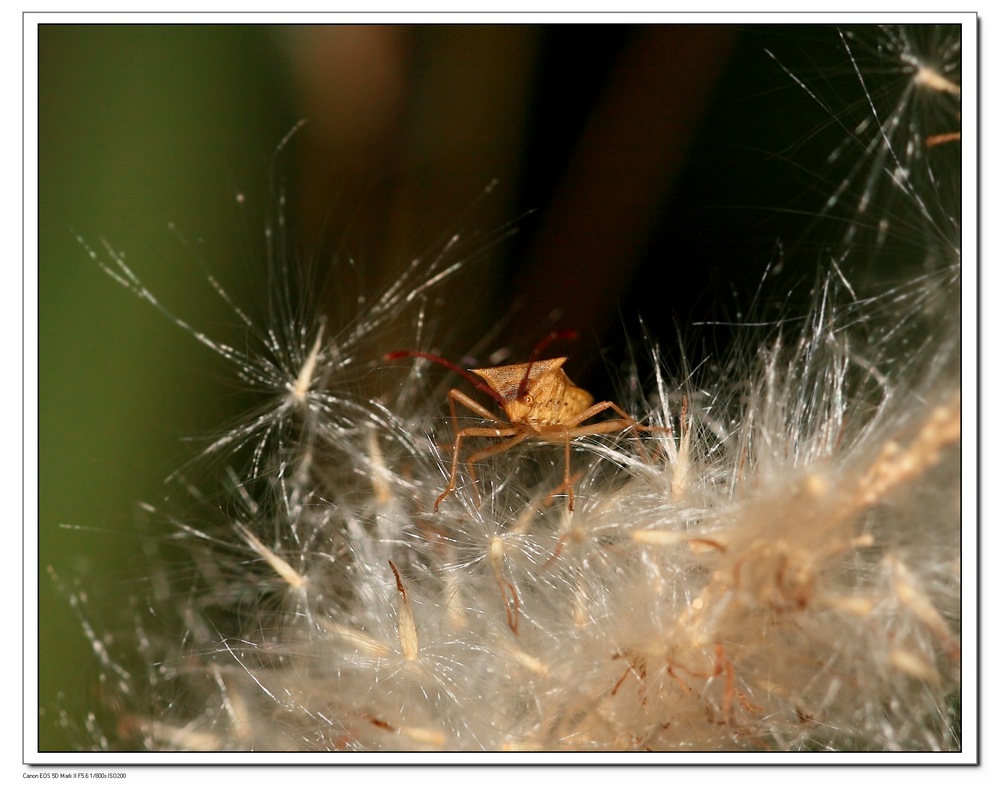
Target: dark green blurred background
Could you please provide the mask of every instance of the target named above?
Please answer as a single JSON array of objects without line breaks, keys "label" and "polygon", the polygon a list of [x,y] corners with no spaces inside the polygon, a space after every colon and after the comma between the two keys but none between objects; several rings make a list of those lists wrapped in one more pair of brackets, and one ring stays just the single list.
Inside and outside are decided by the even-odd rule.
[{"label": "dark green blurred background", "polygon": [[[79,622],[44,571],[49,564],[69,586],[78,580],[91,602],[86,613],[99,633],[120,626],[118,617],[142,568],[137,501],[161,499],[163,479],[188,456],[179,440],[204,433],[223,419],[225,389],[217,361],[190,338],[103,274],[75,240],[76,232],[97,248],[102,237],[123,252],[164,302],[196,323],[210,322],[208,293],[193,299],[189,294],[207,286],[196,260],[202,254],[222,280],[245,277],[234,220],[233,183],[253,171],[248,187],[266,187],[266,157],[293,122],[283,73],[266,30],[250,27],[53,25],[39,30],[39,143],[40,591],[40,750],[87,748],[88,740],[56,724],[62,709],[81,727],[84,711],[99,704],[96,663]],[[170,221],[188,238],[193,254],[166,227]]]}]

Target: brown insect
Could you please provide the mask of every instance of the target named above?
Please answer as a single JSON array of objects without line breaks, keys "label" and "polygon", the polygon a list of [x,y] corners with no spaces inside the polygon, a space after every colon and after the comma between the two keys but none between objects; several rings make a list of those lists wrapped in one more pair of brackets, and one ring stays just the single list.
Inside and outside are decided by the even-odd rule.
[{"label": "brown insect", "polygon": [[[574,385],[562,368],[568,357],[537,360],[539,353],[554,340],[576,338],[574,331],[557,331],[549,335],[537,345],[527,363],[466,370],[439,356],[418,351],[395,351],[385,355],[386,361],[407,357],[423,358],[446,367],[468,379],[475,387],[497,401],[508,418],[505,422],[459,389],[453,388],[448,393],[454,436],[450,474],[447,486],[435,501],[434,510],[454,491],[462,442],[470,438],[507,438],[502,443],[470,453],[466,461],[471,478],[475,481],[475,463],[509,450],[529,438],[564,444],[563,483],[552,493],[567,492],[569,510],[573,509],[574,497],[570,474],[570,441],[577,437],[618,432],[631,428],[650,431],[658,429],[641,425],[614,402],[604,401],[594,404],[591,393]],[[458,428],[456,403],[481,417],[491,425]],[[609,409],[621,417],[589,425],[584,422]]]}]

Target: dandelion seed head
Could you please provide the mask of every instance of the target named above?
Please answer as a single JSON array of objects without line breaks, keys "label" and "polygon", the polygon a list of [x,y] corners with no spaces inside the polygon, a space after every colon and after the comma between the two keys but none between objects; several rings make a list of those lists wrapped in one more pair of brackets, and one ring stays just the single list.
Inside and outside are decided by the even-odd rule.
[{"label": "dandelion seed head", "polygon": [[[833,245],[811,287],[808,309],[772,321],[757,301],[741,311],[742,338],[727,357],[671,369],[652,338],[641,349],[652,370],[648,383],[632,372],[620,387],[620,429],[524,442],[491,452],[503,439],[498,403],[448,418],[450,373],[424,363],[445,327],[434,322],[430,305],[465,265],[464,233],[447,233],[433,254],[411,257],[395,282],[356,301],[357,313],[341,325],[279,290],[265,322],[236,304],[214,279],[210,287],[244,335],[243,344],[211,337],[159,302],[121,252],[80,242],[111,278],[157,309],[228,365],[241,382],[262,394],[261,404],[204,449],[218,477],[175,474],[188,507],[147,507],[190,558],[181,571],[160,565],[161,590],[135,606],[139,623],[153,610],[156,626],[136,625],[145,675],[128,672],[84,614],[80,624],[118,701],[121,738],[148,749],[261,750],[679,750],[956,749],[953,712],[961,675],[958,455],[961,442],[958,328],[949,316],[960,283],[959,219],[940,190],[917,94],[950,108],[961,92],[954,31],[932,41],[945,49],[932,61],[921,33],[888,27],[838,34],[865,113],[859,122],[837,114],[849,141],[830,161],[849,164],[824,209],[850,214],[849,243]],[[916,228],[926,253],[914,275],[870,295],[851,266]],[[280,220],[265,231],[276,279],[296,279],[278,246],[285,240]],[[402,329],[410,334],[413,362],[401,369],[379,360]],[[906,78],[904,87],[887,98],[871,74],[872,58]],[[460,430],[488,425],[466,434],[476,460],[452,458]],[[106,735],[94,723],[91,741],[107,747]],[[76,610],[87,607],[75,591],[67,596]],[[817,102],[826,99],[797,77]]]}]

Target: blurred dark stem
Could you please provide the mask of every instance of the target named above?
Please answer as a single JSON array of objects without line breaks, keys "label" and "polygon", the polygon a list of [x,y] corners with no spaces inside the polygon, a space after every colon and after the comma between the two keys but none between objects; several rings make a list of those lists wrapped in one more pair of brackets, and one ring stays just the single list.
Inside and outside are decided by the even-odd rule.
[{"label": "blurred dark stem", "polygon": [[[456,218],[495,177],[500,185],[476,210],[471,227],[482,232],[503,226],[524,207],[538,210],[539,220],[522,222],[527,237],[510,246],[521,254],[513,260],[508,247],[483,256],[466,286],[454,291],[436,315],[451,352],[466,353],[486,334],[492,334],[486,354],[503,347],[510,357],[524,356],[553,327],[573,327],[599,345],[614,323],[621,298],[626,295],[736,39],[736,29],[726,26],[520,26],[306,27],[295,32],[294,60],[298,94],[309,122],[302,143],[299,176],[300,223],[306,238],[322,235],[364,257],[368,291],[385,285],[427,240],[455,225]],[[400,342],[411,329],[403,325]]]},{"label": "blurred dark stem", "polygon": [[521,307],[511,340],[522,348],[529,346],[550,320],[603,336],[615,318],[619,302],[632,285],[635,273],[680,168],[731,51],[735,36],[734,28],[722,26],[655,26],[639,29],[624,48],[590,116],[546,214],[544,226],[534,240],[513,287]]}]

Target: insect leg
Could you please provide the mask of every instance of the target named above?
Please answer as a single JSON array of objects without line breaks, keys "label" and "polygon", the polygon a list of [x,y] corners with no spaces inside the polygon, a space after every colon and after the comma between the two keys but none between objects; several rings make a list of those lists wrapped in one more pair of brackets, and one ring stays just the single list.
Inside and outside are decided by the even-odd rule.
[{"label": "insect leg", "polygon": [[509,428],[498,429],[487,437],[505,437],[511,435],[515,437],[496,445],[473,453],[468,457],[466,462],[470,477],[474,485],[478,482],[475,467],[475,463],[492,456],[502,453],[524,441],[531,434],[527,431],[519,431],[519,427],[507,427]]},{"label": "insect leg", "polygon": [[569,511],[573,511],[574,505],[574,496],[570,476],[570,432],[567,428],[564,432],[564,463],[563,486],[567,492],[568,498],[568,507]]},{"label": "insect leg", "polygon": [[[612,409],[622,417],[622,420],[614,420],[593,426],[602,426],[605,424],[618,424],[623,421],[626,423],[620,429],[637,424],[636,420],[634,419],[615,403],[610,401],[602,401],[591,406],[566,422],[565,427],[576,427],[585,421],[608,409]],[[613,428],[609,430],[601,430],[604,432],[615,431]],[[596,433],[581,433],[584,434],[598,434]]]},{"label": "insect leg", "polygon": [[448,396],[451,415],[451,423],[453,436],[457,437],[459,431],[456,404],[460,404],[477,415],[492,423],[501,424],[504,422],[499,421],[494,414],[458,389],[453,388],[449,391]]},{"label": "insect leg", "polygon": [[[468,427],[456,432],[449,481],[444,491],[438,497],[435,502],[434,511],[437,512],[442,501],[454,491],[456,484],[457,470],[460,454],[461,443],[463,439],[471,437],[509,437],[516,434],[520,428],[514,427]],[[469,457],[469,467],[473,474],[473,481],[475,481],[474,472],[471,464],[481,452],[477,452]],[[504,447],[508,441],[493,449]]]}]

